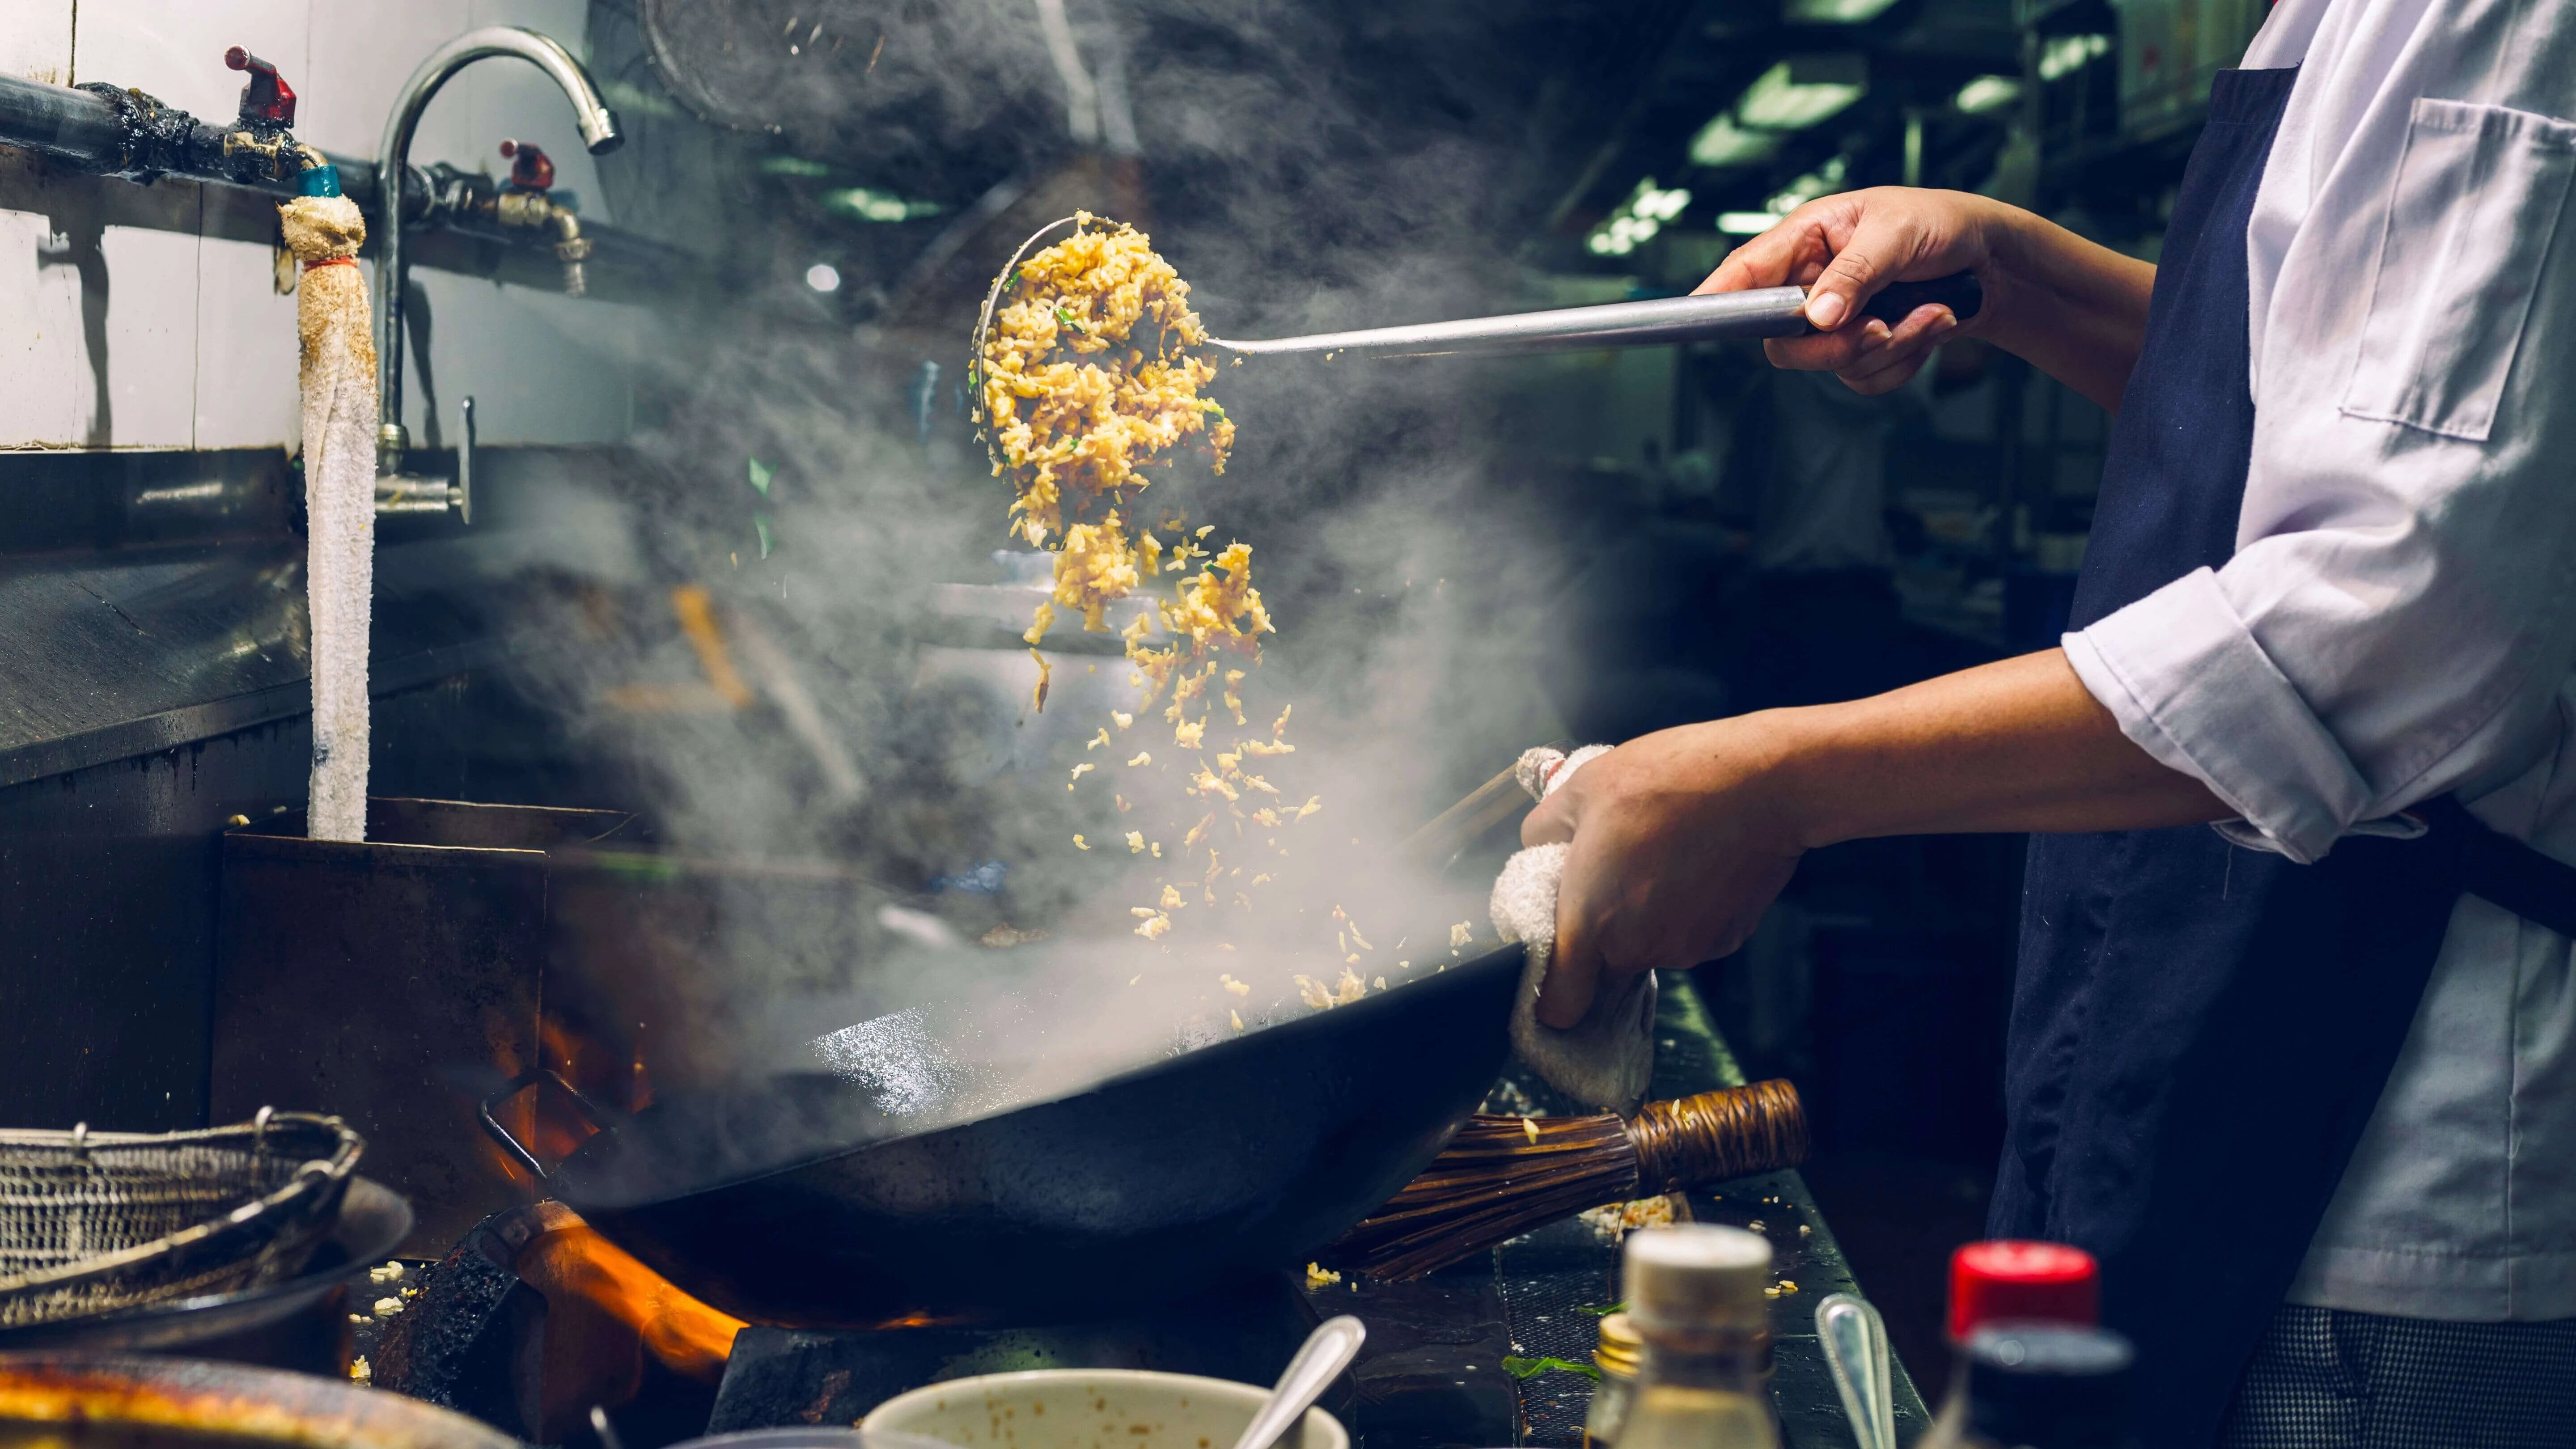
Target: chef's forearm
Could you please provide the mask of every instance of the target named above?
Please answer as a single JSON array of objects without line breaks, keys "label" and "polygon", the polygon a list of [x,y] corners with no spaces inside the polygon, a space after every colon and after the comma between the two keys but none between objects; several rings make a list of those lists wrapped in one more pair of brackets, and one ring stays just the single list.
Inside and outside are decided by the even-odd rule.
[{"label": "chef's forearm", "polygon": [[2234,814],[2197,778],[2169,769],[2123,735],[2114,716],[2090,695],[2060,650],[2053,649],[1960,672],[1861,701],[1755,715],[1774,735],[1775,785],[1805,849],[1856,838],[1917,833],[2142,829],[2218,820]]},{"label": "chef's forearm", "polygon": [[2044,218],[2015,208],[1997,207],[1987,244],[2010,295],[1981,335],[2115,414],[2140,350],[2156,267],[2093,243]]}]

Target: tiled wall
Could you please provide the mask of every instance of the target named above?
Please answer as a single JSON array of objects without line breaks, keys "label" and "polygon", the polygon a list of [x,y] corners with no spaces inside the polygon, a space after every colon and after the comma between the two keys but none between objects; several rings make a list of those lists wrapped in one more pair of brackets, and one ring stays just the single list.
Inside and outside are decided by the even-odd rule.
[{"label": "tiled wall", "polygon": [[[260,205],[229,189],[166,181],[148,187],[70,176],[0,146],[0,447],[212,448],[292,444],[296,434],[294,298],[276,295]],[[240,43],[279,67],[299,95],[298,136],[336,154],[372,157],[394,90],[435,45],[476,25],[517,24],[544,31],[583,53],[584,0],[0,0],[0,71],[59,84],[105,81],[142,89],[208,119],[231,116],[244,78],[221,64],[225,48]],[[406,413],[416,439],[452,438],[458,397],[476,396],[479,438],[490,443],[574,443],[618,440],[630,426],[632,360],[651,334],[647,313],[417,268],[433,316],[431,370],[446,426],[425,430],[419,386],[409,388]],[[577,193],[585,220],[614,221],[560,94],[530,65],[505,58],[479,63],[449,82],[425,113],[411,160],[504,170],[496,148],[504,136],[532,140],[557,161],[559,188]]]}]

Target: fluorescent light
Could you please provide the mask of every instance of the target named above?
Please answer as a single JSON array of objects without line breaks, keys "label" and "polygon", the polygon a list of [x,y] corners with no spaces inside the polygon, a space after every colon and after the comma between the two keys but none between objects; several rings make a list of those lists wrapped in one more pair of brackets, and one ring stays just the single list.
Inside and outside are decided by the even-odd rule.
[{"label": "fluorescent light", "polygon": [[914,218],[938,214],[943,209],[936,202],[912,201],[863,187],[829,189],[818,194],[817,199],[826,210],[851,219],[872,222],[901,222]]},{"label": "fluorescent light", "polygon": [[2053,81],[2108,53],[2112,44],[2107,34],[2062,35],[2050,38],[2043,47],[2037,66],[2038,77],[2043,81]]},{"label": "fluorescent light", "polygon": [[827,294],[837,291],[841,285],[842,279],[836,268],[826,263],[816,263],[807,270],[804,278],[808,287],[819,293]]},{"label": "fluorescent light", "polygon": [[1847,157],[1836,155],[1815,170],[1798,177],[1767,201],[1768,209],[1776,216],[1783,216],[1809,201],[1840,190],[1848,169]]},{"label": "fluorescent light", "polygon": [[1625,256],[1660,232],[1660,223],[1652,219],[1619,215],[1613,217],[1587,238],[1587,248],[1597,255]]},{"label": "fluorescent light", "polygon": [[1977,115],[2006,108],[2018,100],[2021,92],[2021,82],[2015,77],[1990,74],[1975,77],[1961,88],[1954,99],[1954,106],[1964,114]]},{"label": "fluorescent light", "polygon": [[1757,235],[1769,229],[1780,220],[1779,215],[1766,211],[1721,213],[1716,220],[1717,231],[1731,235]]},{"label": "fluorescent light", "polygon": [[1691,202],[1691,192],[1685,188],[1660,189],[1652,176],[1641,180],[1631,194],[1586,240],[1587,249],[1596,255],[1623,256],[1654,237],[1665,223],[1678,218]]},{"label": "fluorescent light", "polygon": [[1779,147],[1781,138],[1773,133],[1749,130],[1738,126],[1732,113],[1722,113],[1708,122],[1691,141],[1688,152],[1690,160],[1699,166],[1715,168],[1754,164],[1769,160]]},{"label": "fluorescent light", "polygon": [[1785,0],[1784,19],[1791,23],[1826,24],[1861,24],[1873,19],[1891,6],[1895,0]]},{"label": "fluorescent light", "polygon": [[1847,54],[1785,58],[1749,85],[1735,107],[1736,117],[1746,126],[1764,130],[1795,131],[1822,122],[1856,102],[1866,91],[1866,64],[1863,56]]},{"label": "fluorescent light", "polygon": [[1674,220],[1689,206],[1692,192],[1685,188],[1658,189],[1653,178],[1649,177],[1641,182],[1622,209],[1636,217],[1660,222]]}]

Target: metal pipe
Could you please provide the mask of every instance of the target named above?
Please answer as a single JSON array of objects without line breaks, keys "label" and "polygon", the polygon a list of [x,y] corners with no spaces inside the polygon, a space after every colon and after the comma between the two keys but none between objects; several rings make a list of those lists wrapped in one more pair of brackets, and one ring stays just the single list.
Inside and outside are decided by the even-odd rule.
[{"label": "metal pipe", "polygon": [[460,522],[470,526],[473,522],[473,503],[477,440],[476,406],[474,397],[470,394],[462,397],[458,474],[455,487]]},{"label": "metal pipe", "polygon": [[564,268],[564,294],[575,297],[586,295],[586,276],[584,263],[591,250],[589,240],[582,235],[578,216],[564,206],[549,203],[549,220],[556,234],[555,253]]},{"label": "metal pipe", "polygon": [[138,90],[95,84],[69,89],[0,76],[0,138],[60,157],[91,173],[145,181],[167,174],[253,186],[268,185],[291,191],[307,165],[320,157],[297,144],[286,125],[252,116],[230,125],[209,123]]},{"label": "metal pipe", "polygon": [[[0,143],[40,151],[87,173],[136,179],[164,171],[198,180],[245,186],[282,195],[294,194],[292,182],[257,174],[247,179],[222,162],[222,128],[186,119],[193,154],[172,155],[166,145],[143,167],[124,107],[97,88],[67,88],[0,74]],[[342,192],[370,213],[380,207],[376,167],[372,161],[324,154],[339,173]],[[175,124],[184,114],[156,104],[156,114]],[[199,131],[208,138],[204,145],[193,144]],[[416,180],[412,192],[426,195]]]},{"label": "metal pipe", "polygon": [[43,151],[95,171],[113,168],[124,154],[121,119],[114,104],[92,92],[63,88],[0,73],[0,140]]},{"label": "metal pipe", "polygon": [[[406,175],[409,149],[425,106],[449,78],[471,63],[492,57],[517,57],[535,64],[559,85],[574,109],[576,123],[586,147],[595,155],[612,151],[623,139],[615,118],[582,65],[558,41],[520,27],[495,26],[472,30],[446,43],[424,60],[402,87],[387,118],[378,155],[378,175],[400,177]],[[377,322],[380,393],[379,473],[399,473],[409,437],[401,424],[403,316],[402,206],[380,207]]]},{"label": "metal pipe", "polygon": [[[257,190],[281,197],[294,194],[294,184],[266,170],[243,167],[238,150],[227,156],[224,130],[154,102],[148,112],[129,93],[112,87],[71,89],[0,74],[0,145],[36,150],[84,173],[135,181],[163,174]],[[630,233],[593,225],[568,236],[559,222],[539,217],[521,225],[551,235],[550,248],[561,262],[612,258],[627,269],[667,280],[687,272],[685,255]],[[411,230],[424,225],[517,246],[531,240],[528,231],[468,209],[443,205],[438,186],[420,170],[405,170],[402,205]],[[381,194],[375,161],[322,152],[339,173],[342,194],[357,202],[381,230],[388,203]],[[584,256],[566,258],[568,244]]]}]

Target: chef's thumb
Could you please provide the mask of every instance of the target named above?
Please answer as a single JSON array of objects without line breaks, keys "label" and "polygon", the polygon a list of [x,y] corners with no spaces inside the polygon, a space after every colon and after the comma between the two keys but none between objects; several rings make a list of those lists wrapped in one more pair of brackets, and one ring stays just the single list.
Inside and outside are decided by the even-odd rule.
[{"label": "chef's thumb", "polygon": [[1601,960],[1581,931],[1567,932],[1565,917],[1560,912],[1558,934],[1547,969],[1543,975],[1533,1013],[1541,1024],[1558,1029],[1569,1029],[1581,1023],[1597,992]]},{"label": "chef's thumb", "polygon": [[1820,331],[1833,331],[1857,315],[1862,305],[1890,280],[1880,258],[1894,249],[1878,245],[1880,239],[1865,222],[1809,287],[1805,307],[1806,317]]}]

